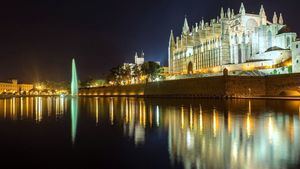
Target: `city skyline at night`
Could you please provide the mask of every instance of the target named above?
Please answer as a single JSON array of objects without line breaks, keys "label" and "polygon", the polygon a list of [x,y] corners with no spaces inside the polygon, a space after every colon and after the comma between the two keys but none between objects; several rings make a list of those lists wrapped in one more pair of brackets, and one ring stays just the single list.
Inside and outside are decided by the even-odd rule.
[{"label": "city skyline at night", "polygon": [[[219,10],[222,6],[226,9],[230,7],[238,11],[241,1],[224,1],[214,0],[208,2],[204,1],[134,1],[119,1],[116,3],[108,2],[104,3],[95,1],[86,2],[74,1],[69,3],[65,1],[25,1],[27,2],[17,1],[3,2],[1,13],[2,21],[1,41],[0,39],[1,49],[0,56],[5,59],[5,64],[1,68],[1,80],[16,78],[25,81],[54,80],[58,81],[69,79],[70,69],[69,59],[75,57],[78,63],[79,74],[82,79],[86,79],[90,76],[97,77],[101,76],[114,66],[126,62],[132,62],[134,53],[144,51],[146,60],[151,60],[160,61],[163,65],[167,65],[168,47],[169,33],[172,28],[176,32],[180,32],[183,22],[186,15],[191,26],[203,17],[206,21],[219,15]],[[262,4],[265,6],[267,15],[272,16],[273,12],[283,13],[285,22],[291,27],[294,32],[299,33],[300,26],[293,14],[297,12],[297,8],[288,1],[267,1],[243,1],[248,11],[257,13],[257,5]]]}]

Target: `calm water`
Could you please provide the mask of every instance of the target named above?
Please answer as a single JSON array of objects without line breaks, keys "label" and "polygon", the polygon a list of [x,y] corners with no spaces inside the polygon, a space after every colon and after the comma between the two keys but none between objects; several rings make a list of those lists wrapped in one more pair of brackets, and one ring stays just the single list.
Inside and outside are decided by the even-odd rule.
[{"label": "calm water", "polygon": [[89,97],[75,99],[55,97],[26,97],[18,98],[0,99],[0,136],[1,168],[121,168],[188,168],[224,168],[261,169],[270,168],[275,169],[298,168],[300,161],[300,101],[233,100],[231,101],[215,100],[162,99],[120,98],[111,98]]}]

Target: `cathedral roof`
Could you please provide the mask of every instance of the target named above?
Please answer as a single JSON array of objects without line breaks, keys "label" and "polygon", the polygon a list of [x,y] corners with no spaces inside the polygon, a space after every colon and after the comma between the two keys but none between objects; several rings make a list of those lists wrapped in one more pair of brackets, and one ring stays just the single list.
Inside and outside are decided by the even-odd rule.
[{"label": "cathedral roof", "polygon": [[281,34],[285,33],[289,33],[292,32],[290,28],[291,27],[285,26],[283,27],[278,31],[278,35]]}]

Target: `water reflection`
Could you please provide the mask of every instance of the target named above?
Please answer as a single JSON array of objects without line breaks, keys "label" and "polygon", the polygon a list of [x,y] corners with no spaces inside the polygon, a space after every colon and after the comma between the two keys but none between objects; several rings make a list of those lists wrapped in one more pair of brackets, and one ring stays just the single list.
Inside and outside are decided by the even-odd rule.
[{"label": "water reflection", "polygon": [[[53,97],[11,97],[13,98],[1,99],[0,100],[0,118],[8,120],[33,120],[37,123],[38,123],[42,122],[43,118],[52,116],[51,113],[53,113],[53,109],[55,108],[54,114],[57,119],[61,118],[65,113],[67,110],[67,101],[65,98]],[[58,101],[60,98],[60,102]]]},{"label": "water reflection", "polygon": [[[300,101],[233,100],[232,101],[214,100],[199,100],[149,99],[125,98],[112,98],[90,97],[84,98],[36,97],[26,97],[24,98],[16,98],[0,99],[0,120],[30,120],[37,125],[54,116],[56,120],[65,118],[66,112],[70,111],[71,121],[71,139],[74,144],[76,137],[78,115],[81,111],[80,119],[89,121],[88,125],[92,125],[98,129],[118,128],[122,131],[123,137],[127,138],[134,143],[136,147],[142,148],[148,144],[150,140],[153,148],[157,145],[152,141],[159,137],[166,137],[164,140],[168,146],[164,148],[168,153],[171,165],[182,164],[186,169],[194,168],[288,168],[294,165],[298,165],[300,157]],[[71,109],[68,110],[69,105]],[[82,117],[89,117],[85,119]]]},{"label": "water reflection", "polygon": [[[297,164],[300,156],[299,119],[299,108],[300,102],[295,101],[282,103],[283,107],[277,107],[278,103],[270,101],[256,101],[244,100],[228,102],[222,101],[217,101],[193,105],[189,104],[184,104],[180,105],[171,103],[159,105],[160,101],[154,102],[131,98],[117,99],[119,98],[108,98],[103,100],[105,106],[108,101],[109,119],[101,118],[100,123],[110,122],[112,125],[121,123],[126,137],[132,138],[136,145],[143,145],[147,140],[148,128],[162,129],[168,131],[168,150],[171,163],[182,163],[185,169],[195,168],[286,168],[291,164]],[[95,113],[95,117],[101,116],[105,116],[105,111],[100,112],[91,112],[91,114]],[[151,124],[155,121],[155,127]]]},{"label": "water reflection", "polygon": [[76,136],[77,128],[78,112],[78,97],[72,97],[71,100],[71,134],[72,142],[74,145]]}]

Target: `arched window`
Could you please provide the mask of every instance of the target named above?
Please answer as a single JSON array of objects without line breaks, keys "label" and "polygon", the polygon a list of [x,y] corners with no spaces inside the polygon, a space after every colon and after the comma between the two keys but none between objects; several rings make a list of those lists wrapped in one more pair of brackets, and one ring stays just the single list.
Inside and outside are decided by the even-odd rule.
[{"label": "arched window", "polygon": [[272,46],[272,35],[271,31],[268,31],[268,48],[271,48]]}]

